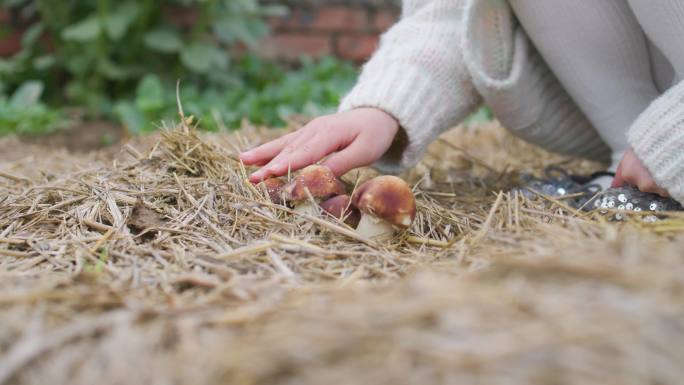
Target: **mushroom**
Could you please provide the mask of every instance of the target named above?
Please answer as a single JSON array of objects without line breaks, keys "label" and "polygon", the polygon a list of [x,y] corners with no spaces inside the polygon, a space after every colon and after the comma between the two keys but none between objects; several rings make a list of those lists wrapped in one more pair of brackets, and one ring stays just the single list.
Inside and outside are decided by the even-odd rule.
[{"label": "mushroom", "polygon": [[340,182],[328,167],[317,165],[313,165],[305,168],[291,181],[283,188],[283,199],[287,202],[292,203],[296,212],[312,215],[318,215],[318,208],[310,200],[309,195],[313,198],[316,203],[323,201],[333,196],[345,193],[344,185]]},{"label": "mushroom", "polygon": [[344,194],[336,196],[325,201],[321,205],[322,209],[337,219],[342,220],[348,225],[355,228],[359,223],[361,215],[358,209],[351,204],[351,196]]},{"label": "mushroom", "polygon": [[361,185],[353,195],[352,202],[362,213],[360,222],[356,229],[358,233],[369,238],[382,240],[390,238],[394,233],[396,228],[405,229],[409,227],[415,218],[416,210],[415,198],[408,184],[398,177],[392,176],[381,176],[370,180]]},{"label": "mushroom", "polygon": [[276,203],[283,204],[282,190],[286,184],[282,179],[278,178],[270,178],[266,179],[259,183],[259,187],[265,190],[271,201],[271,202]]}]

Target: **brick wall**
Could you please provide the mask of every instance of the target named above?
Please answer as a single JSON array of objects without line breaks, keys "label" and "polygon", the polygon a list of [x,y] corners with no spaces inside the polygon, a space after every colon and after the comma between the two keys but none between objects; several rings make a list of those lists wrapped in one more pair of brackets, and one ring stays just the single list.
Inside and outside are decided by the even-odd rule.
[{"label": "brick wall", "polygon": [[11,18],[8,10],[0,8],[0,57],[6,56],[10,56],[19,51],[21,47],[20,45],[21,33],[14,28],[18,27],[11,25]]},{"label": "brick wall", "polygon": [[[391,26],[397,19],[400,11],[399,0],[294,0],[286,1],[264,0],[265,3],[285,4],[291,10],[287,16],[268,20],[272,31],[272,36],[259,45],[259,50],[265,57],[287,60],[295,60],[304,55],[316,57],[324,55],[333,55],[359,63],[363,62],[370,56],[377,46],[379,35]],[[21,37],[20,32],[15,31],[8,36],[0,37],[0,56],[8,56],[18,51]],[[180,25],[192,25],[197,15],[186,11],[181,14],[172,13],[170,16]],[[9,15],[7,11],[0,8],[0,23],[8,23]]]},{"label": "brick wall", "polygon": [[268,57],[289,60],[293,60],[305,55],[316,57],[324,55],[333,55],[360,63],[368,59],[377,47],[379,35],[386,30],[398,19],[400,8],[395,0],[351,0],[329,1],[289,1],[290,12],[287,16],[268,20],[272,30],[272,36],[260,46],[261,53]]}]

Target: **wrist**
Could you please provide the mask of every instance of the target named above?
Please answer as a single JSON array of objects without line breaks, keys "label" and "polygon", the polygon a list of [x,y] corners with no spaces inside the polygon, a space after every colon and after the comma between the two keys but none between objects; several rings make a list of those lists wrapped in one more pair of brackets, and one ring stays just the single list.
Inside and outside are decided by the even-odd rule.
[{"label": "wrist", "polygon": [[383,132],[388,132],[394,137],[399,130],[400,126],[399,122],[394,116],[387,112],[379,108],[373,107],[360,107],[353,110],[363,113],[367,117],[368,121],[378,128],[381,128]]}]

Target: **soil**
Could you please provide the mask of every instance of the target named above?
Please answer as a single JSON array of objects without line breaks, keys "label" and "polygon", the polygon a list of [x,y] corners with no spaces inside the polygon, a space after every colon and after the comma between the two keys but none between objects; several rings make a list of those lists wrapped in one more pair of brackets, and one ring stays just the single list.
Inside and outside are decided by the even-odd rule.
[{"label": "soil", "polygon": [[54,132],[50,134],[41,136],[24,136],[20,137],[21,142],[29,144],[35,144],[44,146],[48,146],[54,149],[63,148],[73,152],[82,153],[105,148],[118,144],[127,136],[127,132],[122,126],[104,121],[92,121],[81,123],[72,127]]}]

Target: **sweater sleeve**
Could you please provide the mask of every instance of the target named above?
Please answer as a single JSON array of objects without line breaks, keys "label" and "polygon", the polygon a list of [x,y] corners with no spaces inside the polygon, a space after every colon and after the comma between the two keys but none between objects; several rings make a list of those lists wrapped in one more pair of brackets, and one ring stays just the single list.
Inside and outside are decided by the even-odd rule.
[{"label": "sweater sleeve", "polygon": [[374,166],[384,173],[397,173],[416,164],[426,150],[427,146],[446,130],[458,124],[480,104],[480,98],[475,89],[463,62],[460,46],[462,41],[464,0],[404,0],[402,17],[399,22],[382,36],[379,49],[364,67],[357,84],[342,101],[340,111],[363,107],[374,107],[385,111],[397,119],[402,127],[391,148]]},{"label": "sweater sleeve", "polygon": [[658,185],[667,190],[674,199],[684,205],[684,80],[673,87],[653,102],[637,119],[628,132],[628,140],[638,158],[644,163]]}]

